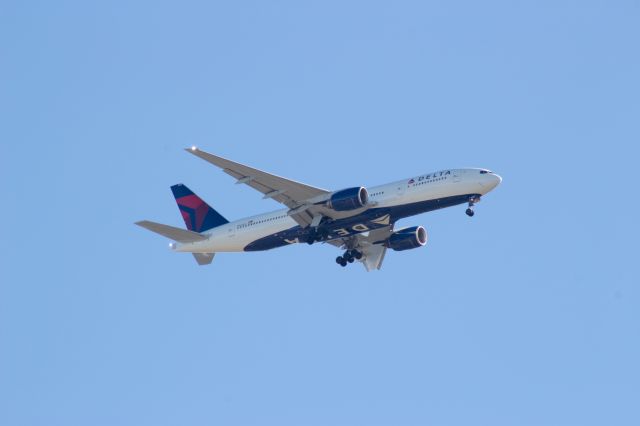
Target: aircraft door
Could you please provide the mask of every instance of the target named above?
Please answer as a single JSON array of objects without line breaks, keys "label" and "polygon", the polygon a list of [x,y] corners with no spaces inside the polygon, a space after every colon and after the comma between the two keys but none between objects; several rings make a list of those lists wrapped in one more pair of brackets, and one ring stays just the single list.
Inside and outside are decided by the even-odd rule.
[{"label": "aircraft door", "polygon": [[461,181],[461,173],[463,173],[459,170],[453,170],[452,173],[452,180],[455,184],[456,183]]}]

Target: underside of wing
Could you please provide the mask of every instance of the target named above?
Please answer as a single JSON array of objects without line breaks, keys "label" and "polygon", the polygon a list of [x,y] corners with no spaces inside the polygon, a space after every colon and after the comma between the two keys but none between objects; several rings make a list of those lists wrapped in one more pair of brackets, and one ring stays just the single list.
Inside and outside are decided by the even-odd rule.
[{"label": "underside of wing", "polygon": [[283,204],[291,209],[299,208],[305,201],[321,195],[329,194],[328,191],[291,180],[262,171],[203,151],[195,147],[186,149],[186,151],[222,169],[224,172],[237,179],[237,183],[245,184],[262,193],[264,199],[271,198]]}]

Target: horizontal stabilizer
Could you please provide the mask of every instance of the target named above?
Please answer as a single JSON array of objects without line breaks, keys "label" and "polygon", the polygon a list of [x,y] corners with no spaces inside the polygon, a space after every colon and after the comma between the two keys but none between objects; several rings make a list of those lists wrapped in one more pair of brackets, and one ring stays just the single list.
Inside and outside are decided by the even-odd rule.
[{"label": "horizontal stabilizer", "polygon": [[192,253],[199,266],[209,265],[212,262],[215,255],[215,253]]},{"label": "horizontal stabilizer", "polygon": [[134,223],[137,225],[173,240],[182,243],[193,243],[207,239],[207,237],[198,233],[162,224],[149,221],[141,221]]}]

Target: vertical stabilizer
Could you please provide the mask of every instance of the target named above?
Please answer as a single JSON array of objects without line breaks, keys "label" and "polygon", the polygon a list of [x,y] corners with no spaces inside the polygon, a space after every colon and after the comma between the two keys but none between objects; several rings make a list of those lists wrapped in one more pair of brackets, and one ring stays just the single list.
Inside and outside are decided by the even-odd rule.
[{"label": "vertical stabilizer", "polygon": [[188,230],[200,233],[230,222],[226,219],[183,184],[178,184],[171,187],[171,189],[178,205],[180,211]]}]

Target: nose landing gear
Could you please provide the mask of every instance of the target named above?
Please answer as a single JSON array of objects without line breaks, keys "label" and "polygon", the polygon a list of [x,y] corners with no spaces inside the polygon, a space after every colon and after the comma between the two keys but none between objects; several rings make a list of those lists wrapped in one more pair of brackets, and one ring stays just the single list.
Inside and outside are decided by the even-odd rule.
[{"label": "nose landing gear", "polygon": [[476,203],[480,201],[480,197],[471,197],[469,200],[468,204],[468,208],[467,208],[465,213],[470,217],[473,217],[475,213],[474,211],[474,207]]},{"label": "nose landing gear", "polygon": [[340,256],[336,258],[336,263],[342,266],[343,267],[347,266],[348,263],[352,263],[356,260],[358,260],[362,259],[363,255],[361,251],[355,250],[347,250],[344,254],[343,256]]}]

